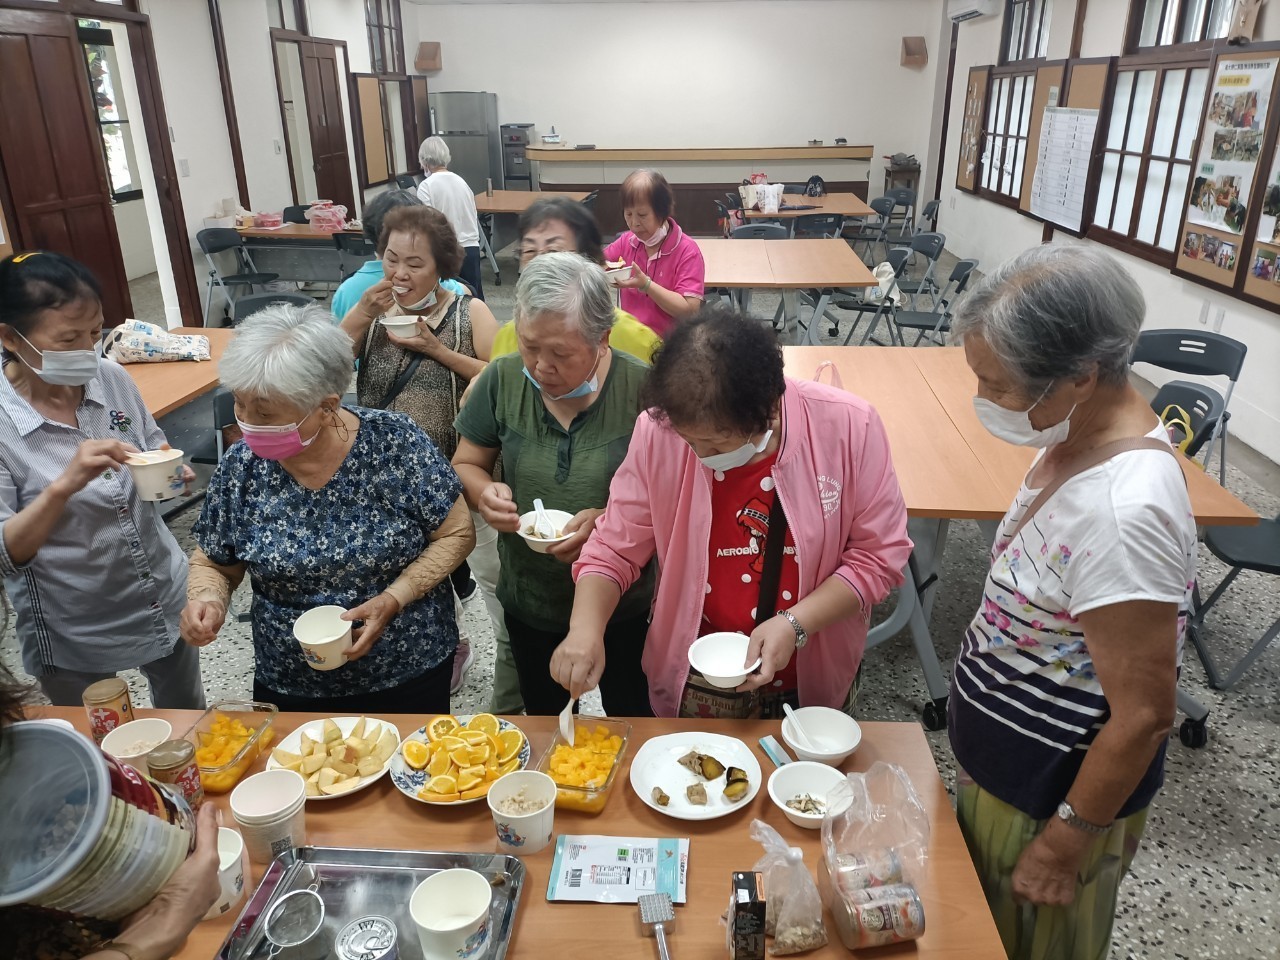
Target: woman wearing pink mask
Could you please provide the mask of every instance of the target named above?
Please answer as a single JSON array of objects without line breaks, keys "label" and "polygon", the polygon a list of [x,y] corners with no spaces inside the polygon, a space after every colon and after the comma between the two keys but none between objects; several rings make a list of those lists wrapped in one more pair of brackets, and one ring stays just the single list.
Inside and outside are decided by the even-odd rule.
[{"label": "woman wearing pink mask", "polygon": [[677,322],[694,314],[700,308],[705,290],[705,263],[700,249],[693,239],[687,236],[672,217],[675,204],[671,186],[659,171],[643,169],[631,173],[620,186],[620,198],[628,231],[604,249],[606,260],[631,264],[631,276],[617,284],[620,288],[620,308],[631,314],[664,338]]},{"label": "woman wearing pink mask", "polygon": [[[219,364],[221,380],[232,393],[243,438],[229,449],[211,479],[202,513],[192,532],[199,547],[193,554],[181,634],[195,647],[212,643],[225,619],[231,593],[247,572],[253,585],[254,697],[287,709],[333,713],[448,712],[452,659],[459,640],[448,576],[472,549],[476,538],[457,475],[427,436],[403,414],[341,405],[341,397],[350,382],[351,342],[322,308],[275,304],[246,319]],[[348,608],[343,618],[356,624],[347,664],[324,672],[310,668],[292,634],[295,619],[310,608],[330,604]]]},{"label": "woman wearing pink mask", "polygon": [[1146,308],[1139,287],[1112,257],[1098,249],[1058,243],[1029,250],[988,275],[961,304],[951,325],[977,378],[976,412],[989,431],[1008,442],[1041,450],[999,528],[980,606],[960,643],[949,700],[949,735],[957,759],[957,815],[1009,958],[1066,960],[1107,956],[1118,889],[1142,838],[1149,805],[1162,783],[1165,751],[1174,714],[1178,668],[1195,573],[1196,529],[1181,468],[1162,424],[1128,379],[1128,362],[1142,327]]}]

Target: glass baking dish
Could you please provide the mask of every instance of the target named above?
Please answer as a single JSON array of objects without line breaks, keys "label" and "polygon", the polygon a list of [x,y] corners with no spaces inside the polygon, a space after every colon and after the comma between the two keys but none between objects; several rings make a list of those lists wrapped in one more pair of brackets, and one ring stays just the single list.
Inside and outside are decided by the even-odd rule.
[{"label": "glass baking dish", "polygon": [[552,742],[540,759],[535,769],[548,775],[557,783],[556,807],[595,814],[603,810],[625,757],[631,730],[631,724],[621,719],[579,714],[575,719],[575,740],[581,750],[585,739],[598,734],[619,748],[606,771],[596,771],[582,786],[568,781],[579,778],[567,767],[562,766],[567,760],[554,761],[557,747],[569,747],[558,729]]},{"label": "glass baking dish", "polygon": [[273,723],[279,709],[273,704],[247,700],[223,700],[212,705],[183,736],[197,747],[197,761],[203,786],[207,793],[224,793],[232,789],[275,738]]}]

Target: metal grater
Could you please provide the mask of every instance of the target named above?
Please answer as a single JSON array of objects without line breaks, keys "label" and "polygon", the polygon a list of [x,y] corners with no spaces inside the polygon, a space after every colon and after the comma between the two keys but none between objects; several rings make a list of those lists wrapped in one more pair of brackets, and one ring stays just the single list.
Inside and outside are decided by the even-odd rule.
[{"label": "metal grater", "polygon": [[670,960],[666,939],[666,926],[674,923],[675,915],[673,903],[669,893],[640,895],[637,901],[641,923],[646,935],[656,935],[660,960]]}]

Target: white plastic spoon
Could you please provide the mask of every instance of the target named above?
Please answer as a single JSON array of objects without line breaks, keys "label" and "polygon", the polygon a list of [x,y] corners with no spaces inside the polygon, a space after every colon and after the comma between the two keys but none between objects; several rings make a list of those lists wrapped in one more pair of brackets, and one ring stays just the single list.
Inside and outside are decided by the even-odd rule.
[{"label": "white plastic spoon", "polygon": [[805,750],[812,752],[817,752],[817,748],[814,746],[813,742],[803,728],[790,704],[784,702],[783,707],[785,715],[791,720],[797,739]]},{"label": "white plastic spoon", "polygon": [[536,535],[546,539],[556,539],[556,530],[554,524],[546,513],[541,498],[535,498],[534,503],[536,515],[534,525]]},{"label": "white plastic spoon", "polygon": [[559,715],[559,728],[562,738],[572,747],[575,743],[575,726],[573,722],[573,710],[576,703],[576,699],[570,698],[570,699]]}]

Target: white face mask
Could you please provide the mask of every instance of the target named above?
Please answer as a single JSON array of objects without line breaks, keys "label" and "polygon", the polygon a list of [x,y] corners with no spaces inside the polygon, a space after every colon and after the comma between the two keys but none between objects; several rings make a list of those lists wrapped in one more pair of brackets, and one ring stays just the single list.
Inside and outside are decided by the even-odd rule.
[{"label": "white face mask", "polygon": [[702,464],[711,470],[721,472],[731,470],[745,465],[755,456],[765,450],[770,441],[773,431],[769,428],[758,445],[748,442],[735,450],[706,457],[699,457]]},{"label": "white face mask", "polygon": [[[407,311],[416,311],[434,308],[437,302],[437,295],[436,288],[431,289],[426,296],[416,304],[405,304],[399,298],[401,294],[408,293],[409,287],[393,287],[393,298],[400,307]],[[443,321],[443,317],[432,320],[427,318],[423,318],[433,330],[437,329]]]},{"label": "white face mask", "polygon": [[1060,422],[1044,429],[1037,429],[1031,422],[1029,414],[1043,399],[1054,386],[1052,382],[1032,405],[1024,411],[1009,410],[981,397],[974,397],[973,404],[979,420],[993,435],[1015,445],[1039,448],[1048,448],[1066,440],[1070,429],[1070,417],[1076,408],[1074,404],[1066,417]]},{"label": "white face mask", "polygon": [[96,350],[39,351],[25,336],[19,335],[24,341],[41,359],[41,368],[30,367],[43,380],[52,385],[83,386],[93,380],[99,372],[100,355]]},{"label": "white face mask", "polygon": [[642,239],[642,242],[646,248],[652,248],[660,245],[669,234],[669,222],[664,220],[661,226],[655,231],[653,235],[646,239]]}]

